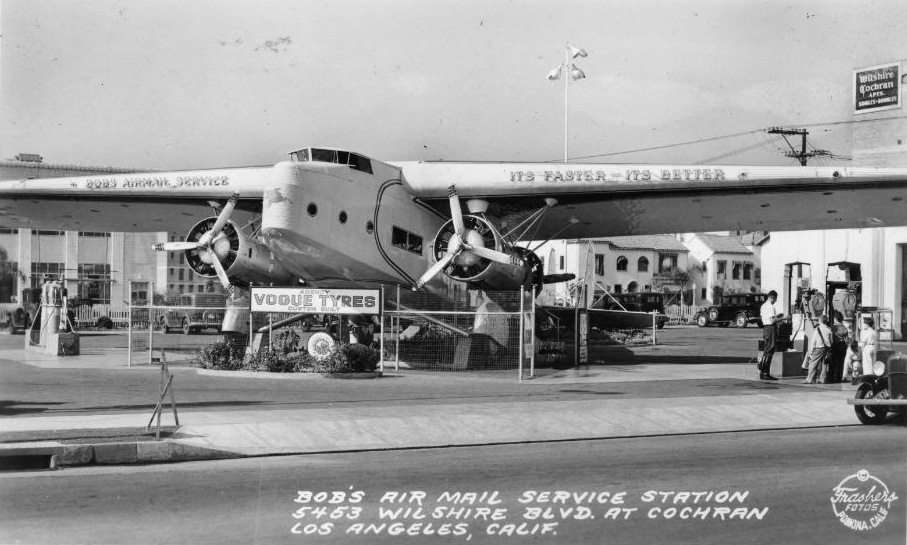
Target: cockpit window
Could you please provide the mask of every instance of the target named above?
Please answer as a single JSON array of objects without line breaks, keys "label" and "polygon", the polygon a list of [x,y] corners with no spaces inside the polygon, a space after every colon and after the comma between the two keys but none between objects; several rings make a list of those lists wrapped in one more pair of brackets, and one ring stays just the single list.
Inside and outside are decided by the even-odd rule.
[{"label": "cockpit window", "polygon": [[312,161],[326,162],[333,163],[337,163],[336,154],[336,150],[312,149]]},{"label": "cockpit window", "polygon": [[291,160],[295,162],[309,162],[309,149],[303,149],[290,153]]},{"label": "cockpit window", "polygon": [[300,150],[290,153],[291,160],[297,162],[306,162],[310,161],[325,162],[337,164],[346,165],[353,169],[372,174],[371,161],[366,157],[346,151],[312,148]]}]

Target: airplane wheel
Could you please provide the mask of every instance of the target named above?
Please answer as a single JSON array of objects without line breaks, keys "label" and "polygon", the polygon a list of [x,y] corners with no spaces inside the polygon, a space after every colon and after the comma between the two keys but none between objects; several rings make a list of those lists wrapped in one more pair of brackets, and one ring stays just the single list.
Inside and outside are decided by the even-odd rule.
[{"label": "airplane wheel", "polygon": [[306,347],[308,352],[317,359],[324,360],[328,358],[333,351],[336,344],[335,340],[330,334],[323,332],[315,332],[309,339]]}]

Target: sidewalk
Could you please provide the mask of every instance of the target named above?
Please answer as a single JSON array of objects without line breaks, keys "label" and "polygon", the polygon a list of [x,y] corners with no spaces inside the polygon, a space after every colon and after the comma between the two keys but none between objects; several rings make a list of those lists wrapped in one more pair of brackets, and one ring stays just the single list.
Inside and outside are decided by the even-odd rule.
[{"label": "sidewalk", "polygon": [[[387,399],[363,407],[348,403],[326,408],[205,411],[181,411],[179,428],[175,430],[172,412],[165,406],[161,423],[173,434],[157,442],[145,429],[151,414],[136,413],[11,417],[0,418],[0,458],[45,456],[56,465],[77,465],[93,463],[150,463],[257,456],[535,442],[850,425],[860,425],[847,402],[854,388],[850,385],[802,386],[799,379],[783,379],[769,386],[759,381],[753,365],[733,364],[647,364],[591,366],[561,371],[519,384],[520,398],[465,403],[442,400],[416,405],[404,399]],[[597,391],[594,399],[569,400],[531,397],[542,386],[563,385],[576,392],[597,385],[642,381],[658,381],[660,389],[675,383],[684,396],[644,397],[609,396],[607,391]],[[59,359],[10,349],[3,357],[37,367],[84,366],[107,369],[122,365],[122,356],[111,352]],[[376,380],[408,381],[414,389],[428,384],[437,389],[437,381],[467,390],[480,379],[486,389],[489,382],[472,376],[393,373],[393,377]],[[697,380],[720,379],[716,387],[728,389],[728,394],[695,395]],[[354,399],[361,391],[361,381],[342,381],[345,399]],[[497,380],[501,391],[513,392],[513,380]]]}]

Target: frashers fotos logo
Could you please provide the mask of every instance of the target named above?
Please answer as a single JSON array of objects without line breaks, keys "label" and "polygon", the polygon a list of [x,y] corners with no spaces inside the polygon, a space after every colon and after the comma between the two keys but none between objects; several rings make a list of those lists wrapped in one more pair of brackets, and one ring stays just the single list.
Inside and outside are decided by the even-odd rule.
[{"label": "frashers fotos logo", "polygon": [[893,502],[899,499],[896,493],[890,491],[883,481],[869,474],[868,470],[862,469],[858,473],[848,476],[833,489],[833,495],[830,499],[836,516],[842,524],[854,530],[862,531],[874,529],[880,525],[886,518]]}]

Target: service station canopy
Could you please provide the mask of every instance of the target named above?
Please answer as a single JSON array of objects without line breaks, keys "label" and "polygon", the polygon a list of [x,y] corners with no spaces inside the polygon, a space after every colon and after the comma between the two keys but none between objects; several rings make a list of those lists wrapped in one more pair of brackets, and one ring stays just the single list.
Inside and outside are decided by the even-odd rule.
[{"label": "service station canopy", "polygon": [[334,314],[353,314],[376,315],[380,314],[380,291],[368,289],[331,289],[309,288],[251,287],[250,312],[293,313]]}]

